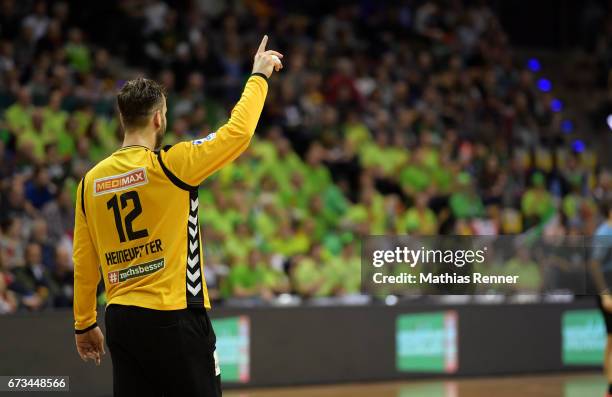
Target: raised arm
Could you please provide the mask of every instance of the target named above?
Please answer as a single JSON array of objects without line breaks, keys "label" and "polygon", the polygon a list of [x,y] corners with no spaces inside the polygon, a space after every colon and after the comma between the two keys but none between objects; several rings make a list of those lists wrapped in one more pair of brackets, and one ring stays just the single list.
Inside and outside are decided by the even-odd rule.
[{"label": "raised arm", "polygon": [[182,142],[175,145],[161,150],[159,156],[160,161],[167,170],[178,179],[178,183],[191,187],[199,185],[203,180],[225,165],[231,162],[246,150],[254,133],[263,108],[268,88],[267,80],[275,70],[279,70],[283,67],[279,59],[284,56],[276,51],[266,50],[267,36],[264,37],[254,58],[253,73],[247,82],[241,97],[231,113],[230,120],[217,131],[203,138],[188,142]]}]

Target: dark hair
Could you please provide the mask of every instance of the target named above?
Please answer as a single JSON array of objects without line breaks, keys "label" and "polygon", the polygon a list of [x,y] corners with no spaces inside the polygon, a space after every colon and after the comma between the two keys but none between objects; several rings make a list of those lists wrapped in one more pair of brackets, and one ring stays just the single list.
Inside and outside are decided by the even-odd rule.
[{"label": "dark hair", "polygon": [[126,82],[118,93],[117,100],[118,108],[126,128],[129,127],[142,127],[147,124],[149,116],[162,105],[166,93],[164,88],[158,83],[152,80],[144,78],[138,78]]},{"label": "dark hair", "polygon": [[17,219],[13,217],[9,217],[4,219],[0,222],[0,229],[3,233],[7,233],[15,221]]}]

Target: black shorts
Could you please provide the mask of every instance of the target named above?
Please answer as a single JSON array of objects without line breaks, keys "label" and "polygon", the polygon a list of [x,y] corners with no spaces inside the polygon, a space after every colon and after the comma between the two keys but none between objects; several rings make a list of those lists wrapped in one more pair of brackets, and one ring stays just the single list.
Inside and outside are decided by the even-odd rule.
[{"label": "black shorts", "polygon": [[204,309],[189,309],[170,311],[160,311],[131,306],[109,305],[106,310],[105,318],[106,328],[106,341],[109,348],[113,366],[113,389],[115,397],[133,397],[137,396],[166,397],[221,397],[220,376],[216,359],[215,347],[216,339],[208,314]]},{"label": "black shorts", "polygon": [[597,302],[600,309],[604,318],[607,334],[612,334],[612,313],[609,312],[604,309],[602,303],[602,299],[598,294],[597,298]]}]

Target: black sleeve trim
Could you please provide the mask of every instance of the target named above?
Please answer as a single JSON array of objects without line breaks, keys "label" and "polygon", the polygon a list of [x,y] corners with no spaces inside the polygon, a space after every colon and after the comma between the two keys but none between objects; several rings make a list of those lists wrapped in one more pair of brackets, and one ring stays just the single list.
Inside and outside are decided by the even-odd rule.
[{"label": "black sleeve trim", "polygon": [[84,176],[81,181],[81,195],[80,199],[81,203],[81,208],[84,215],[86,218],[86,213],[84,199],[85,181],[85,176]]},{"label": "black sleeve trim", "polygon": [[86,328],[81,330],[76,330],[75,328],[75,334],[83,334],[89,331],[90,331],[98,326],[97,322],[96,322],[90,326]]},{"label": "black sleeve trim", "polygon": [[268,77],[262,73],[256,72],[257,73],[252,73],[251,76],[259,76],[263,78],[264,78],[265,81],[268,82]]},{"label": "black sleeve trim", "polygon": [[[181,180],[177,177],[167,168],[162,159],[161,155],[161,151],[157,152],[156,152],[158,160],[164,173],[173,184],[182,189],[188,191],[198,190],[198,186],[193,186],[186,183]],[[171,148],[171,145],[167,145],[161,150],[166,151]]]}]

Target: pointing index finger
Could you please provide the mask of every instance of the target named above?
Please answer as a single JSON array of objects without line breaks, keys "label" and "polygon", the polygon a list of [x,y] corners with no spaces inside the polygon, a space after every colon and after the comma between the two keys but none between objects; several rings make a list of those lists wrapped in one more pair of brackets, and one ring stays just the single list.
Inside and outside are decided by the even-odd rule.
[{"label": "pointing index finger", "polygon": [[268,36],[266,35],[265,34],[259,46],[257,53],[262,53],[265,51],[268,39]]}]

